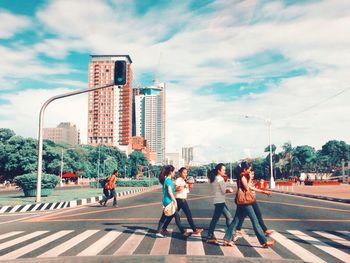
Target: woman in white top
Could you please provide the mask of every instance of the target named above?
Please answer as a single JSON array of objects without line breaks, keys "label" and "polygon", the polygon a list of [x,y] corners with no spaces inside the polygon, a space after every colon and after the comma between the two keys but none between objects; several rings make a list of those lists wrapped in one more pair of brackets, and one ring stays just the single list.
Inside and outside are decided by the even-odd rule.
[{"label": "woman in white top", "polygon": [[209,176],[208,175],[214,194],[214,199],[213,201],[215,208],[213,216],[209,226],[207,242],[210,243],[217,243],[217,240],[214,234],[215,227],[222,213],[226,220],[227,227],[229,226],[233,219],[232,215],[226,205],[225,200],[225,194],[234,192],[232,188],[228,188],[224,179],[226,169],[224,163],[220,163],[216,165],[214,170],[210,171]]},{"label": "woman in white top", "polygon": [[[179,177],[176,179],[175,184],[175,194],[177,205],[177,209],[178,211],[183,210],[187,218],[189,224],[192,229],[194,234],[198,234],[202,232],[203,232],[203,228],[199,228],[194,224],[191,212],[187,202],[187,196],[189,192],[190,188],[190,183],[189,185],[186,181],[188,170],[184,167],[183,167],[179,169]],[[163,226],[162,233],[165,234],[168,232],[167,227],[171,221],[172,217],[167,220],[166,221]]]}]

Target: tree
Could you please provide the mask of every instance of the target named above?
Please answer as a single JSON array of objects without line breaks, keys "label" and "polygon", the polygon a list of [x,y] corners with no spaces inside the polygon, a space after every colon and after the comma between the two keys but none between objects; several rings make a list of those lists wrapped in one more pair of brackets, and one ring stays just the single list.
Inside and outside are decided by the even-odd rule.
[{"label": "tree", "polygon": [[139,151],[133,151],[129,156],[129,164],[131,168],[131,176],[136,176],[138,173],[140,165],[141,166],[148,166],[148,162],[147,159],[143,153]]},{"label": "tree", "polygon": [[315,168],[314,164],[317,158],[315,149],[313,147],[306,145],[302,145],[304,146],[297,146],[294,151],[294,155],[297,159],[299,164],[299,167],[298,168],[309,171],[314,169]]},{"label": "tree", "polygon": [[0,128],[0,143],[4,143],[5,144],[11,137],[15,136],[15,132],[13,130],[6,128]]},{"label": "tree", "polygon": [[340,165],[342,160],[347,161],[349,161],[350,151],[350,145],[347,144],[343,141],[331,140],[326,143],[326,144],[322,146],[322,148],[320,152],[320,156],[327,157],[326,159],[333,168]]}]

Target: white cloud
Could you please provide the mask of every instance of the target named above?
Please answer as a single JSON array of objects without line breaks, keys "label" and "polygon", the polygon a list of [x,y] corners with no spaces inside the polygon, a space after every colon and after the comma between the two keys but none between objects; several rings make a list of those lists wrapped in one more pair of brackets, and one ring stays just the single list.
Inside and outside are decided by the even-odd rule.
[{"label": "white cloud", "polygon": [[[0,127],[7,127],[12,129],[19,135],[37,138],[38,133],[39,113],[44,102],[52,96],[69,92],[72,90],[60,88],[61,89],[31,89],[11,94],[7,94],[5,98],[9,103],[4,105],[0,105]],[[84,94],[79,95],[52,102],[47,108],[44,120],[44,127],[56,127],[61,122],[70,122],[77,125],[77,128],[80,129],[82,142],[86,142],[87,130],[87,95]]]},{"label": "white cloud", "polygon": [[32,22],[31,21],[28,17],[15,15],[5,11],[1,10],[0,11],[0,22],[1,20],[0,27],[0,39],[2,38],[4,39],[13,37],[16,33],[31,26]]},{"label": "white cloud", "polygon": [[[268,143],[267,125],[262,120],[246,119],[237,115],[258,114],[272,119],[272,142],[278,146],[290,140],[293,145],[308,144],[318,148],[329,139],[341,139],[350,142],[349,125],[345,118],[350,114],[349,91],[306,112],[286,119],[282,119],[335,94],[350,84],[350,38],[348,32],[350,26],[349,1],[317,1],[307,4],[286,7],[276,1],[266,4],[256,1],[216,1],[209,6],[217,12],[194,13],[187,10],[185,5],[177,3],[167,10],[151,9],[142,16],[136,16],[129,1],[116,1],[109,5],[104,1],[61,1],[51,1],[37,13],[37,19],[43,24],[45,29],[58,37],[44,40],[31,50],[10,51],[0,47],[0,57],[4,53],[7,66],[0,78],[15,72],[18,76],[28,77],[37,74],[50,74],[57,69],[67,73],[70,67],[44,68],[35,58],[38,52],[62,59],[71,51],[101,54],[131,54],[136,81],[140,72],[157,70],[157,79],[161,81],[179,80],[180,84],[168,84],[167,97],[167,142],[169,151],[179,150],[184,145],[200,145],[195,149],[196,159],[201,161],[226,160],[232,156],[236,158],[265,155],[263,151]],[[217,95],[199,96],[198,92],[203,86],[218,83],[249,82],[262,80],[280,72],[281,68],[286,71],[300,68],[309,71],[308,75],[285,79],[273,85],[264,93],[247,95],[231,101]],[[239,62],[242,57],[253,56],[267,50],[282,54],[286,62],[247,69]],[[14,108],[13,112],[25,117],[27,113],[19,110],[14,102],[23,98],[18,94],[11,98],[12,106],[1,106],[0,110]],[[16,61],[27,60],[30,68],[16,69]],[[60,119],[54,114],[52,118],[52,126],[69,119]],[[11,122],[8,127],[19,127],[22,122]],[[84,116],[88,114],[79,109],[77,115]],[[161,53],[161,60],[158,69],[157,65]],[[82,135],[87,135],[81,126]],[[160,43],[159,39],[168,39]]]}]

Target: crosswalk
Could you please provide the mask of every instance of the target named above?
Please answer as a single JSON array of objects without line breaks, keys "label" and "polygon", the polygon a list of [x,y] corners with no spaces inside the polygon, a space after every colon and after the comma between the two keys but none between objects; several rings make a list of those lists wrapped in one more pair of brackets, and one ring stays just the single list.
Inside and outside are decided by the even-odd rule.
[{"label": "crosswalk", "polygon": [[[271,237],[278,242],[273,248],[263,249],[251,230],[247,230],[244,236],[237,240],[234,247],[225,247],[221,244],[213,245],[205,242],[205,235],[192,235],[186,238],[170,229],[167,238],[157,238],[153,230],[146,228],[131,228],[124,231],[92,229],[78,230],[43,230],[30,232],[22,231],[7,232],[0,234],[0,260],[9,260],[19,258],[42,258],[66,256],[122,255],[166,255],[173,254],[197,256],[206,255],[214,255],[231,256],[239,258],[250,257],[255,257],[273,260],[293,259],[308,262],[350,262],[350,231],[302,231],[293,229],[274,232]],[[220,241],[224,235],[224,229],[218,229],[215,234]]]}]

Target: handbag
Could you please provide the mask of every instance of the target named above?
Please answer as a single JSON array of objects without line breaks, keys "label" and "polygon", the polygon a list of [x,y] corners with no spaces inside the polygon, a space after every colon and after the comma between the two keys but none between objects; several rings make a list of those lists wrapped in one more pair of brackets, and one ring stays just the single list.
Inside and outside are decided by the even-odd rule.
[{"label": "handbag", "polygon": [[165,216],[170,216],[174,215],[176,211],[176,207],[174,203],[175,202],[172,202],[170,203],[166,206],[164,208],[164,212]]},{"label": "handbag", "polygon": [[238,189],[237,189],[235,201],[237,205],[249,205],[254,203],[255,201],[256,203],[256,196],[250,189],[246,190],[244,190],[241,188],[240,181],[242,179],[239,179],[238,182]]}]

